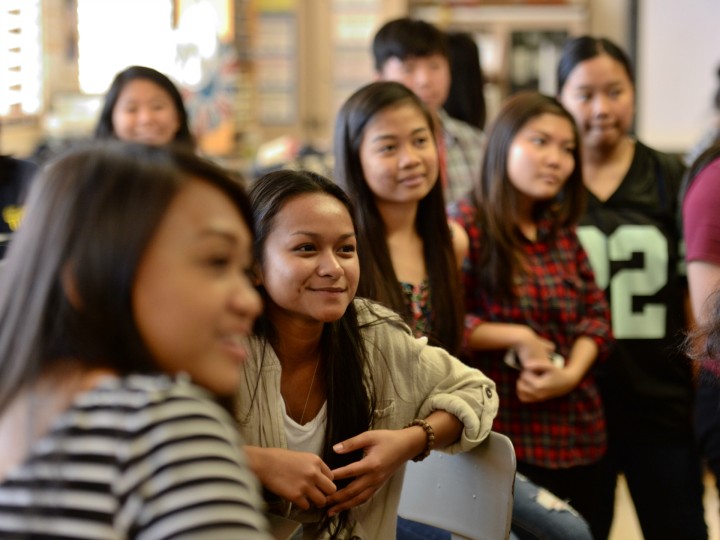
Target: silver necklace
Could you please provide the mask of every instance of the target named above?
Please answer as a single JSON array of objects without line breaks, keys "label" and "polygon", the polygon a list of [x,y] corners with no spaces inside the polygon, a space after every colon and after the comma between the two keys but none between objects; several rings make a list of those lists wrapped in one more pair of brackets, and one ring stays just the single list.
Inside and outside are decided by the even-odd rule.
[{"label": "silver necklace", "polygon": [[303,422],[306,411],[311,393],[318,368],[320,359],[317,359],[313,374],[308,392],[302,413],[299,424],[303,426]]}]

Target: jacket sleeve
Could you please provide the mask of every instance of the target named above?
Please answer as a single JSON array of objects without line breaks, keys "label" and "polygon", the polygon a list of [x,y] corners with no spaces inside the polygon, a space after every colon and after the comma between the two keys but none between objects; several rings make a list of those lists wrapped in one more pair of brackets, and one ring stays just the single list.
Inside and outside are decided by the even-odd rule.
[{"label": "jacket sleeve", "polygon": [[480,443],[489,435],[493,420],[497,414],[499,401],[494,382],[477,369],[469,367],[440,348],[429,346],[418,339],[419,353],[419,365],[417,371],[417,384],[422,393],[418,409],[417,418],[425,418],[435,410],[444,410],[456,416],[465,426],[458,441],[444,450],[453,453],[469,450]]},{"label": "jacket sleeve", "polygon": [[460,440],[443,450],[452,453],[469,450],[481,442],[488,436],[498,409],[498,398],[494,382],[477,369],[467,366],[441,348],[429,346],[426,338],[415,338],[408,327],[395,314],[375,304],[371,304],[371,309],[378,317],[366,334],[366,344],[373,372],[373,379],[379,412],[388,409],[393,409],[375,424],[376,428],[400,429],[416,418],[424,418],[436,410],[444,410],[456,416],[464,425]]}]

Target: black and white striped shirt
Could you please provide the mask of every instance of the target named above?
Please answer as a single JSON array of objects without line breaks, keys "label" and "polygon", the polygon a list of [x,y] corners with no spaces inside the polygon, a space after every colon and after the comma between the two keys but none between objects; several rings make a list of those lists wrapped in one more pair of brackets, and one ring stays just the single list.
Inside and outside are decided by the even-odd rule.
[{"label": "black and white striped shirt", "polygon": [[[248,468],[239,446],[240,440],[229,415],[217,405],[205,391],[187,381],[161,376],[134,375],[122,378],[109,378],[93,389],[78,396],[70,408],[57,419],[48,433],[34,444],[26,461],[11,471],[0,485],[0,538],[72,540],[199,538],[223,540],[268,538],[257,481]],[[24,434],[18,434],[18,444],[22,442]]]}]

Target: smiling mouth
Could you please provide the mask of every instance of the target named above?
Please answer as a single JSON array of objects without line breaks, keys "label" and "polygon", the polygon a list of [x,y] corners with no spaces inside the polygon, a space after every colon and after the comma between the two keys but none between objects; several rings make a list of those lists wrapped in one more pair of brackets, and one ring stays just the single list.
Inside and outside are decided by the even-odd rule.
[{"label": "smiling mouth", "polygon": [[400,184],[401,183],[417,183],[422,181],[425,179],[425,175],[421,173],[410,176],[399,179]]},{"label": "smiling mouth", "polygon": [[315,292],[336,293],[342,293],[346,291],[348,289],[337,287],[326,287],[324,288],[310,288],[311,291]]},{"label": "smiling mouth", "polygon": [[225,351],[229,353],[238,363],[242,363],[247,359],[248,353],[248,340],[247,335],[243,333],[244,334],[234,334],[225,336],[220,340]]}]

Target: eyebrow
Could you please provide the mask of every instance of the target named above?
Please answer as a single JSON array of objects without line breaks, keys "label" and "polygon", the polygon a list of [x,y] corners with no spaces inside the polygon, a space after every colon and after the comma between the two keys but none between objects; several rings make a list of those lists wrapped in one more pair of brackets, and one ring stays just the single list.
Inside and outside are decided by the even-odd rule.
[{"label": "eyebrow", "polygon": [[150,97],[140,96],[127,96],[123,98],[121,97],[118,98],[118,101],[132,102],[141,101],[149,101],[151,102],[166,101],[169,99],[165,96],[161,94],[157,94]]},{"label": "eyebrow", "polygon": [[219,237],[231,242],[237,243],[238,239],[236,235],[233,233],[220,229],[210,227],[205,229],[201,230],[198,236],[201,238],[208,237]]},{"label": "eyebrow", "polygon": [[[544,136],[550,139],[557,139],[549,133],[538,128],[527,128],[531,134],[539,134]],[[570,139],[558,139],[562,143],[567,144],[576,145],[576,142],[574,138]]]},{"label": "eyebrow", "polygon": [[[375,142],[387,139],[395,139],[399,137],[396,135],[385,134],[381,134],[372,139],[372,142]],[[419,127],[411,131],[411,135],[414,135],[420,132],[426,131],[430,131],[427,126],[422,126],[424,127]]]},{"label": "eyebrow", "polygon": [[[602,85],[602,87],[621,86],[625,85],[626,83],[624,81],[620,80],[613,80],[615,81],[611,81],[606,84]],[[593,89],[598,85],[586,84],[581,84],[576,87],[577,90]]]},{"label": "eyebrow", "polygon": [[[301,231],[292,232],[290,236],[298,236],[302,235],[304,236],[308,236],[312,238],[320,238],[324,236],[322,233],[319,233],[307,231]],[[354,237],[356,237],[356,232],[347,233],[340,236],[340,239],[343,240]]]}]

